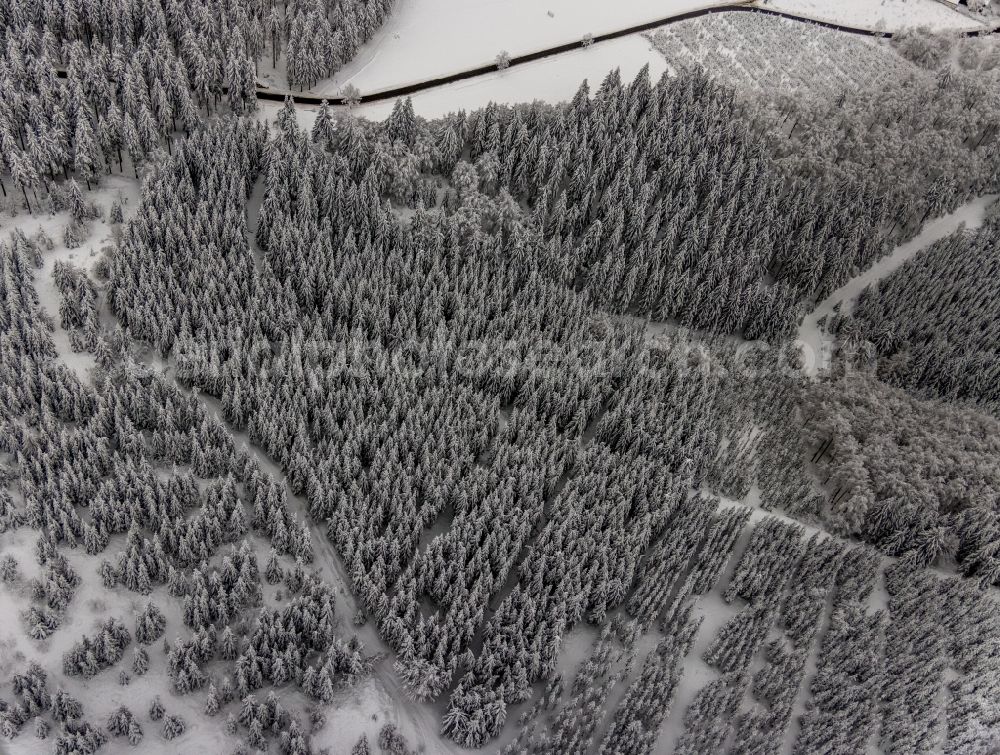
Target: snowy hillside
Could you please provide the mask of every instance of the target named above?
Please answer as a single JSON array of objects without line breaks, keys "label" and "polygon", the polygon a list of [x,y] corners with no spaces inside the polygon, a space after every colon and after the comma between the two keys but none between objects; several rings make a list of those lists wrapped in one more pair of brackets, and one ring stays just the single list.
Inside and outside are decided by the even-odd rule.
[{"label": "snowy hillside", "polygon": [[[0,12],[0,752],[22,755],[147,752],[306,755],[756,755],[989,753],[1000,743],[1000,38],[955,34],[970,17],[931,0],[779,1],[795,12],[855,26],[927,26],[889,39],[748,9],[703,13],[599,42],[584,39],[703,8],[696,0],[546,3],[424,0],[93,0],[84,4],[11,0]],[[255,83],[362,94],[480,66],[490,70],[384,101],[304,104]],[[562,45],[572,48],[508,67],[509,57]]]}]

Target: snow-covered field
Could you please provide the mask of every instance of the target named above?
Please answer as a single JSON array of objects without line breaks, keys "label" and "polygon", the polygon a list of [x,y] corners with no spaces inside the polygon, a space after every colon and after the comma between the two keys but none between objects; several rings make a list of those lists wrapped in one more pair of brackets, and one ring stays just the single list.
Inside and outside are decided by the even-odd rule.
[{"label": "snow-covered field", "polygon": [[[335,78],[319,83],[311,93],[336,96],[348,82],[365,95],[491,63],[502,49],[514,56],[583,38],[585,34],[606,32],[705,7],[721,7],[732,3],[722,0],[670,0],[666,3],[636,0],[618,6],[557,0],[541,5],[519,1],[475,0],[460,4],[454,0],[403,0],[381,30]],[[612,69],[617,67],[628,80],[646,63],[655,80],[667,67],[643,34],[634,34],[443,86],[412,95],[416,113],[431,119],[459,109],[473,109],[492,102],[563,101],[570,99],[584,78],[595,86]],[[941,30],[969,30],[983,27],[981,23],[935,0],[846,0],[840,4],[819,0],[757,0],[761,6],[859,27],[892,31],[922,25]],[[392,109],[395,99],[355,107],[356,114],[376,121],[385,118]],[[285,86],[282,76],[262,72],[260,82],[280,88]],[[270,120],[281,105],[262,101],[260,110]],[[313,108],[303,108],[302,124],[311,125]],[[449,45],[438,43],[446,30]]]},{"label": "snow-covered field", "polygon": [[731,0],[627,0],[617,3],[555,0],[398,0],[389,19],[376,34],[336,76],[317,85],[313,91],[322,94],[336,94],[341,87],[349,83],[366,93],[426,80],[492,63],[503,49],[513,57],[559,45],[582,40],[586,34],[598,34],[626,28],[700,8],[734,4]]},{"label": "snow-covered field", "polygon": [[914,75],[930,75],[897,53],[888,41],[839,31],[820,26],[762,13],[718,13],[659,27],[648,36],[672,68],[700,66],[744,96],[763,93],[763,99],[781,101],[784,96],[792,96],[800,102],[817,97],[834,97],[841,92],[884,86],[887,80],[901,80]]},{"label": "snow-covered field", "polygon": [[758,0],[755,4],[761,7],[788,12],[825,21],[874,30],[893,32],[919,26],[927,26],[935,30],[964,31],[984,28],[982,23],[953,9],[940,0]]},{"label": "snow-covered field", "polygon": [[[426,118],[435,118],[460,109],[473,109],[485,106],[490,102],[511,103],[541,100],[554,103],[571,99],[583,80],[588,79],[592,92],[612,69],[618,68],[624,80],[631,80],[644,65],[648,65],[653,82],[667,69],[664,59],[640,33],[547,58],[538,61],[425,91],[412,96],[415,113]],[[391,112],[395,99],[356,106],[354,113],[374,121],[384,119]],[[260,102],[261,117],[273,120],[281,105],[273,102]],[[311,127],[315,117],[316,108],[299,108],[299,121],[305,127]]]},{"label": "snow-covered field", "polygon": [[[419,93],[412,98],[416,113],[431,119],[459,109],[471,109],[484,106],[492,101],[505,103],[526,102],[541,100],[552,103],[570,100],[585,78],[594,90],[611,70],[618,68],[624,80],[629,81],[646,64],[654,82],[667,69],[664,60],[641,35],[636,34],[547,58],[510,69],[493,73]],[[372,120],[385,118],[393,107],[393,100],[360,106],[356,112]]]},{"label": "snow-covered field", "polygon": [[[597,35],[679,15],[694,10],[745,4],[728,0],[629,0],[619,3],[556,0],[540,3],[529,0],[399,0],[387,22],[334,77],[322,80],[309,91],[314,94],[335,96],[349,83],[365,95],[490,64],[502,50],[513,57],[581,40],[587,35]],[[759,6],[826,21],[875,30],[894,31],[924,25],[936,30],[973,30],[983,28],[983,23],[955,10],[938,0],[755,0]],[[278,89],[288,88],[281,61],[275,71],[265,59],[258,76],[260,83]]]}]

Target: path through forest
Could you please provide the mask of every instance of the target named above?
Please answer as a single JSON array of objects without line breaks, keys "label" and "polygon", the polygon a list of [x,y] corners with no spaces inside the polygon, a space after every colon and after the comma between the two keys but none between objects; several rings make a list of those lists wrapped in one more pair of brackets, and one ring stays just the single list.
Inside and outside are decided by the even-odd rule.
[{"label": "path through forest", "polygon": [[[309,516],[307,504],[303,497],[294,495],[280,466],[251,440],[246,433],[236,429],[224,417],[219,400],[205,394],[195,393],[204,408],[226,426],[237,446],[244,444],[263,469],[284,484],[290,512],[308,524],[315,557],[309,568],[316,571],[334,590],[338,597],[337,615],[344,635],[356,634],[369,652],[383,655],[370,676],[355,683],[358,689],[347,690],[343,698],[349,698],[348,707],[361,710],[338,711],[335,702],[327,717],[332,721],[317,738],[320,746],[352,747],[359,737],[361,730],[371,728],[367,733],[372,745],[377,731],[387,722],[395,723],[411,745],[426,752],[441,753],[460,752],[458,748],[440,735],[439,712],[429,705],[411,701],[402,689],[392,667],[394,655],[380,638],[371,622],[359,627],[351,622],[360,607],[351,590],[351,580],[346,566],[326,534],[325,527]],[[144,359],[148,366],[159,371],[183,393],[192,396],[192,391],[176,380],[172,366],[155,359]],[[344,718],[354,720],[343,720],[338,712],[348,714]],[[357,714],[363,712],[363,721]]]},{"label": "path through forest", "polygon": [[846,314],[850,312],[857,297],[864,288],[890,274],[923,249],[951,234],[964,224],[967,229],[977,229],[983,222],[988,208],[997,198],[997,194],[989,194],[974,199],[951,213],[928,222],[916,237],[900,245],[891,253],[832,293],[815,307],[813,311],[803,319],[799,329],[796,343],[802,347],[806,374],[813,375],[828,367],[834,339],[819,326],[820,320],[833,314],[836,306],[842,303],[841,312]]}]

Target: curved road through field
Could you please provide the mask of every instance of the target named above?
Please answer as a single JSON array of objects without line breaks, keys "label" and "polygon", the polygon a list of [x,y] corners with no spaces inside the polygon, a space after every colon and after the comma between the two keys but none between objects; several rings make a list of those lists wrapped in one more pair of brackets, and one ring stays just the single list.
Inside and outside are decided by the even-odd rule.
[{"label": "curved road through field", "polygon": [[[780,10],[754,5],[755,0],[737,0],[728,4],[715,4],[708,7],[682,12],[662,18],[593,36],[592,42],[596,43],[616,39],[674,23],[717,13],[748,12],[775,16],[856,35],[891,38],[894,33],[863,27],[846,25]],[[493,63],[418,82],[360,95],[356,103],[369,103],[393,99],[495,72],[497,68]],[[347,105],[345,98],[338,96],[323,96],[257,86],[257,100],[282,102],[287,97],[291,97],[296,105],[318,105],[325,101],[330,105]],[[540,60],[555,55],[580,49],[583,42],[575,41],[554,46],[511,58],[509,64],[510,68]],[[961,32],[961,36],[984,36],[996,33],[1000,28],[984,28],[980,30]]]}]

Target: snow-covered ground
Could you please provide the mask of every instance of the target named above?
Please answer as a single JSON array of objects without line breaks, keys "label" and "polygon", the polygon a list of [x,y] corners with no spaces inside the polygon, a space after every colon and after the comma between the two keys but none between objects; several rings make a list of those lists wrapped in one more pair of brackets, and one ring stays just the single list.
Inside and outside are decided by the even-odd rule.
[{"label": "snow-covered ground", "polygon": [[[41,572],[33,553],[37,532],[24,527],[0,535],[0,554],[15,556],[21,577],[14,585],[0,585],[0,648],[0,679],[8,679],[35,660],[50,672],[59,672],[63,654],[84,635],[93,635],[107,617],[120,619],[132,632],[136,613],[152,600],[167,616],[166,640],[190,635],[181,620],[179,600],[167,595],[166,586],[157,586],[149,597],[122,590],[106,591],[97,573],[102,558],[113,560],[123,544],[123,537],[114,538],[104,553],[91,557],[79,549],[61,549],[82,579],[60,628],[46,641],[32,641],[19,617],[31,603],[30,581]],[[347,585],[347,575],[321,525],[310,527],[317,560],[311,566],[337,591],[337,612],[343,636],[358,635],[368,653],[386,654],[372,674],[341,690],[333,704],[327,707],[328,723],[315,735],[314,742],[334,753],[347,753],[364,733],[374,748],[381,726],[393,722],[417,751],[439,753],[452,751],[439,734],[440,710],[408,701],[403,695],[392,670],[392,660],[371,624],[357,627],[350,622],[358,607]],[[203,714],[205,691],[179,696],[172,693],[160,640],[149,647],[151,671],[123,686],[118,683],[119,669],[131,670],[133,642],[119,663],[92,678],[50,676],[50,692],[62,687],[83,703],[85,719],[102,726],[110,713],[123,704],[133,710],[143,728],[142,752],[169,754],[188,749],[198,752],[229,752],[235,740],[225,730],[226,714],[236,709],[233,703],[212,719]],[[111,202],[122,199],[126,219],[138,204],[139,183],[132,176],[116,174],[102,178],[100,186],[83,195],[101,209],[101,218],[90,222],[88,237],[75,249],[66,248],[62,234],[69,221],[69,212],[0,214],[0,236],[5,240],[16,228],[31,238],[42,230],[55,244],[43,253],[43,266],[34,274],[41,307],[57,325],[53,338],[59,359],[75,370],[82,379],[89,381],[93,355],[71,351],[68,334],[58,325],[60,296],[51,275],[56,261],[69,262],[89,272],[115,238],[107,221]],[[169,742],[160,735],[160,724],[151,722],[146,712],[155,695],[159,695],[169,715],[180,714],[189,728],[183,736]],[[0,752],[15,755],[41,755],[52,751],[53,739],[36,739],[29,723],[17,738],[0,746]],[[278,692],[284,706],[302,711],[310,702],[297,690],[287,686]],[[275,463],[254,446],[250,449],[265,470],[283,481],[284,475]],[[261,564],[267,559],[268,545],[260,537],[247,536]],[[133,752],[124,739],[111,738],[101,752]],[[263,585],[266,605],[280,604],[281,597],[273,586]],[[305,517],[303,500],[290,495],[288,500],[296,516]],[[218,413],[217,402],[202,397],[210,411]],[[214,663],[208,672],[218,675],[224,666]],[[243,433],[235,433],[237,443],[249,441]]]},{"label": "snow-covered ground", "polygon": [[[5,617],[0,627],[0,675],[6,682],[14,672],[22,673],[33,659],[50,672],[60,672],[63,655],[84,635],[93,636],[103,621],[110,617],[120,619],[130,632],[134,632],[136,614],[151,600],[162,610],[167,620],[165,639],[184,634],[179,601],[168,596],[165,586],[156,587],[148,597],[124,590],[106,590],[96,572],[102,558],[113,559],[125,540],[121,535],[112,541],[103,555],[89,556],[81,549],[60,549],[83,580],[70,602],[62,626],[47,640],[36,642],[28,637],[19,615],[30,603],[29,579],[39,576],[40,569],[34,556],[35,529],[20,528],[0,536],[0,553],[16,556],[22,577],[18,584],[0,586],[0,616]],[[225,715],[210,718],[203,715],[204,693],[179,696],[171,694],[162,642],[158,641],[149,646],[150,668],[144,676],[133,676],[127,687],[119,684],[118,673],[121,668],[131,672],[133,641],[120,662],[90,679],[65,676],[59,673],[49,679],[49,692],[63,688],[82,703],[85,719],[96,725],[103,726],[109,714],[122,705],[130,707],[145,732],[141,752],[167,755],[193,747],[200,752],[229,752],[233,741],[224,731]],[[150,721],[147,712],[155,695],[160,696],[168,714],[182,716],[188,727],[185,734],[169,743],[159,734],[160,725]],[[17,738],[2,745],[0,751],[12,755],[47,755],[53,751],[53,735],[42,741],[34,736],[33,722],[28,723]],[[113,738],[101,751],[110,753],[132,751],[126,740]]]},{"label": "snow-covered ground", "polygon": [[[600,35],[701,9],[747,4],[732,0],[625,0],[616,4],[594,0],[551,0],[541,3],[530,0],[398,0],[388,20],[335,76],[318,82],[309,93],[334,96],[348,83],[366,95],[491,64],[502,50],[513,57],[583,40],[586,35]],[[924,25],[936,30],[973,30],[983,28],[982,22],[955,10],[941,0],[756,0],[757,5],[810,18],[874,30],[893,31]],[[261,84],[278,89],[288,88],[281,60],[275,70],[267,58],[261,63],[258,78]]]},{"label": "snow-covered ground", "polygon": [[800,326],[796,343],[800,345],[804,359],[804,369],[811,376],[829,365],[832,340],[819,326],[819,320],[832,314],[837,304],[843,302],[841,312],[845,314],[850,312],[854,301],[864,288],[890,274],[921,250],[952,233],[962,224],[969,229],[977,228],[982,224],[988,207],[997,199],[997,195],[984,195],[959,208],[954,212],[926,223],[921,233],[909,241],[899,246],[890,254],[831,294],[806,316]]},{"label": "snow-covered ground", "polygon": [[[655,82],[667,68],[663,58],[641,34],[635,34],[546,58],[541,60],[421,92],[412,96],[415,113],[426,118],[435,118],[460,109],[469,110],[485,106],[492,101],[500,103],[530,102],[534,100],[557,102],[570,100],[583,80],[588,79],[592,92],[612,69],[619,68],[624,80],[630,81],[642,67],[648,64],[651,78]],[[387,100],[354,107],[355,114],[374,120],[383,120],[391,111],[396,100]],[[272,102],[260,102],[260,114],[272,121],[282,105]],[[311,127],[317,108],[299,108],[299,121],[305,127]]]},{"label": "snow-covered ground", "polygon": [[[366,94],[490,63],[495,56],[492,45],[516,55],[583,37],[587,30],[608,31],[702,7],[719,7],[729,4],[723,0],[673,0],[663,5],[644,0],[627,1],[615,16],[606,4],[583,2],[571,15],[564,0],[555,0],[543,11],[519,1],[505,3],[481,0],[458,6],[455,0],[405,0],[376,37],[332,80],[317,86],[312,92],[334,96],[348,82]],[[655,81],[668,67],[644,34],[634,34],[548,57],[540,60],[420,92],[412,96],[416,113],[430,119],[461,109],[473,109],[494,102],[567,101],[585,78],[595,87],[612,68],[620,68],[623,78],[629,79],[647,63]],[[834,5],[823,0],[757,0],[762,6],[862,27],[896,30],[922,24],[937,29],[973,29],[982,25],[936,0],[848,0]],[[383,120],[392,109],[395,99],[356,106],[354,113],[372,120]],[[429,29],[446,16],[448,29],[453,30],[449,46],[439,45],[440,34]],[[281,105],[272,102],[260,102],[261,116],[272,119]],[[300,109],[302,125],[311,126],[315,107]],[[512,44],[501,43],[510,29],[524,25]]]},{"label": "snow-covered ground", "polygon": [[837,97],[841,92],[884,88],[886,81],[905,80],[911,76],[932,77],[931,73],[915,65],[896,52],[887,40],[839,31],[815,24],[762,13],[729,12],[707,15],[659,27],[648,35],[671,68],[701,66],[719,80],[731,86],[745,99],[761,99],[768,103],[781,102],[788,96],[800,101]]},{"label": "snow-covered ground", "polygon": [[684,731],[684,714],[697,695],[705,686],[719,677],[720,673],[703,660],[703,655],[724,625],[745,606],[745,602],[740,600],[732,604],[726,603],[722,596],[751,534],[751,528],[747,527],[741,536],[722,576],[714,589],[697,600],[695,613],[703,619],[689,651],[682,664],[682,671],[669,712],[663,723],[656,741],[655,753],[674,753],[677,744]]},{"label": "snow-covered ground", "polygon": [[939,31],[964,31],[984,28],[982,23],[953,9],[941,0],[757,0],[756,6],[783,11],[819,20],[873,30],[893,32],[919,26],[926,26]]},{"label": "snow-covered ground", "polygon": [[[397,0],[390,17],[377,33],[335,77],[319,83],[312,91],[321,94],[335,94],[349,82],[365,94],[491,64],[504,49],[513,57],[581,40],[588,34],[596,35],[627,28],[700,8],[734,4],[733,0],[627,0],[615,3],[592,0]],[[282,77],[265,75],[260,78],[266,84],[283,85]]]},{"label": "snow-covered ground", "polygon": [[52,337],[60,358],[84,380],[89,380],[88,372],[95,362],[91,354],[73,352],[70,346],[69,334],[59,326],[59,309],[61,297],[53,279],[52,272],[57,261],[67,262],[88,272],[100,258],[102,249],[111,244],[113,239],[111,228],[108,222],[111,204],[117,199],[121,202],[126,219],[137,203],[139,182],[130,175],[117,173],[102,178],[99,186],[92,191],[83,193],[86,199],[100,208],[101,217],[89,222],[89,234],[77,248],[69,249],[63,241],[63,233],[70,220],[70,211],[55,213],[24,213],[14,216],[4,213],[0,215],[0,240],[8,241],[10,233],[16,228],[30,238],[42,230],[54,243],[53,249],[43,253],[43,268],[35,273],[35,285],[43,309],[57,326]]}]

